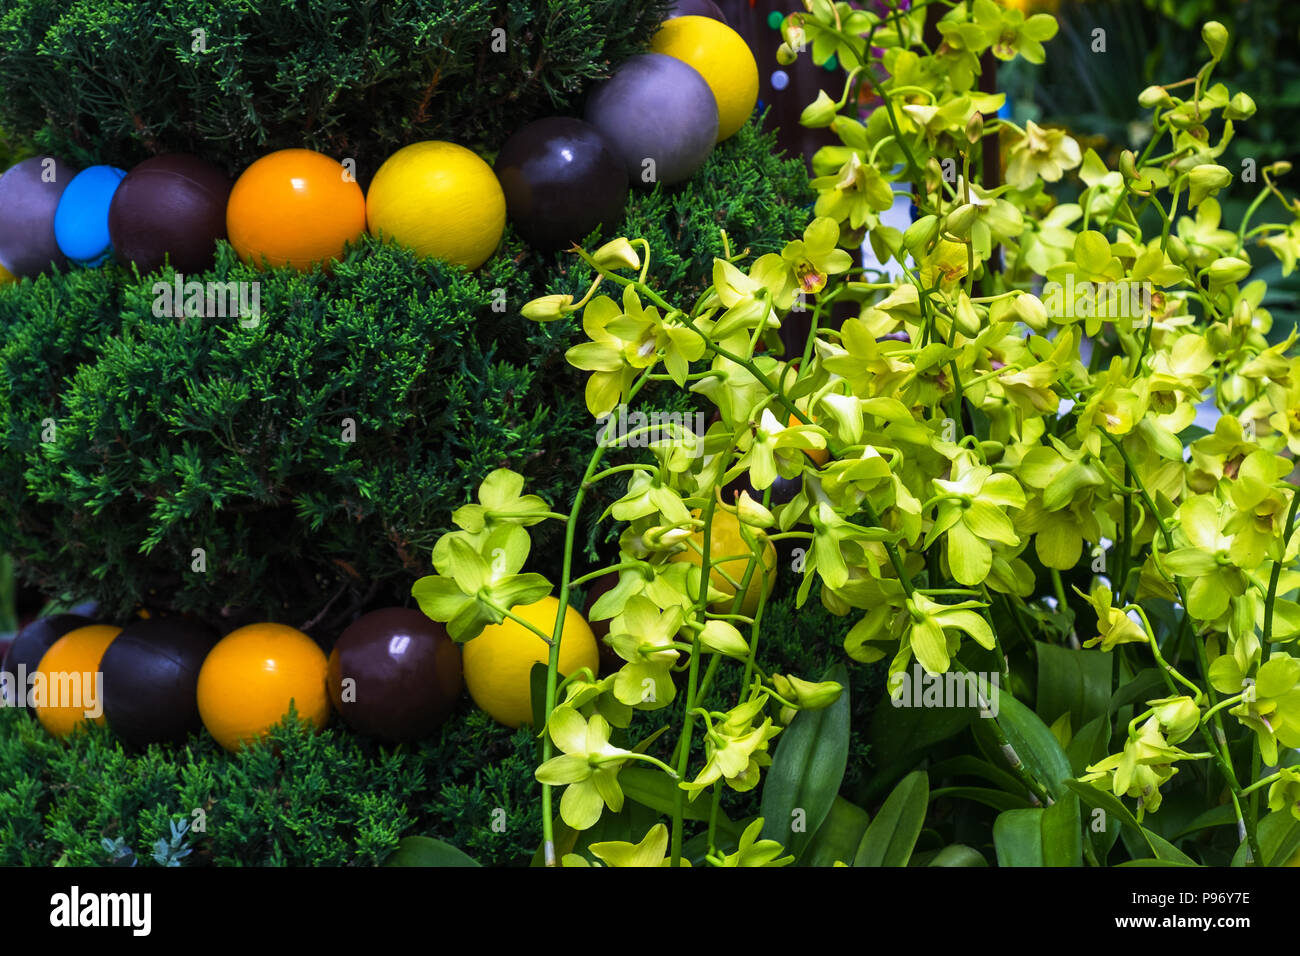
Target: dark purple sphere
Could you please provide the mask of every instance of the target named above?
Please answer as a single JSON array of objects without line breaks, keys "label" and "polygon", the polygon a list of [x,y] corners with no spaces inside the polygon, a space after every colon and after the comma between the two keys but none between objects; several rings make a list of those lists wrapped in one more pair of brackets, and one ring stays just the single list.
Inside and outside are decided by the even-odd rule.
[{"label": "dark purple sphere", "polygon": [[594,126],[575,118],[549,117],[527,124],[512,135],[502,147],[494,167],[506,198],[508,216],[523,239],[537,249],[552,250],[580,242],[599,226],[606,235],[621,221],[628,193],[627,174],[607,140]]},{"label": "dark purple sphere", "polygon": [[[786,478],[778,474],[771,486],[771,505],[775,507],[789,502],[803,489],[802,477]],[[723,488],[723,500],[729,504],[737,503],[742,492],[748,493],[751,499],[760,504],[763,502],[764,493],[755,489],[749,480],[748,473],[743,473]]]},{"label": "dark purple sphere", "polygon": [[65,189],[79,170],[67,162],[48,156],[36,156],[16,164],[0,176],[0,263],[17,278],[34,277],[54,266],[66,268],[67,260],[58,247],[54,229],[54,220],[59,201]]},{"label": "dark purple sphere", "polygon": [[130,746],[143,747],[151,743],[181,743],[189,733],[197,733],[202,726],[197,704],[197,684],[199,671],[208,653],[220,638],[219,632],[208,624],[177,618],[158,617],[134,622],[123,629],[105,651],[101,661],[105,717],[113,732]]},{"label": "dark purple sphere", "polygon": [[95,624],[94,620],[74,614],[59,614],[35,620],[20,631],[9,646],[0,669],[11,676],[6,682],[8,688],[17,690],[16,706],[26,707],[26,687],[18,682],[20,665],[25,676],[34,673],[46,651],[61,637],[73,630]]},{"label": "dark purple sphere", "polygon": [[118,261],[124,265],[134,264],[143,275],[160,269],[168,256],[175,271],[185,274],[201,273],[213,264],[217,240],[226,238],[226,205],[233,183],[221,170],[196,156],[185,154],[166,154],[144,161],[132,169],[119,185],[109,209],[109,235]]},{"label": "dark purple sphere", "polygon": [[698,71],[681,61],[665,54],[647,53],[628,59],[610,79],[596,86],[588,97],[585,118],[607,137],[624,166],[631,184],[651,188],[657,181],[669,185],[688,179],[704,162],[716,143],[718,131],[718,110],[712,91]]},{"label": "dark purple sphere", "polygon": [[690,15],[702,16],[728,23],[721,10],[712,0],[677,0],[670,9],[667,19]]},{"label": "dark purple sphere", "polygon": [[418,740],[434,732],[451,713],[460,694],[462,677],[461,652],[442,626],[416,609],[386,608],[363,615],[341,634],[328,660],[327,687],[334,705],[349,727],[362,734],[390,743]]}]

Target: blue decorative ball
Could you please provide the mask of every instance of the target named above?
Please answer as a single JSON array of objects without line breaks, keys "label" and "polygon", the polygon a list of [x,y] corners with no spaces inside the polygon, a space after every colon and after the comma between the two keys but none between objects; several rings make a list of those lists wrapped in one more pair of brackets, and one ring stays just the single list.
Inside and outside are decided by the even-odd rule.
[{"label": "blue decorative ball", "polygon": [[108,224],[109,207],[120,182],[126,175],[126,171],[112,166],[98,165],[87,168],[75,176],[64,191],[56,211],[54,222],[55,237],[60,251],[70,260],[83,265],[94,266],[102,264],[112,252]]}]

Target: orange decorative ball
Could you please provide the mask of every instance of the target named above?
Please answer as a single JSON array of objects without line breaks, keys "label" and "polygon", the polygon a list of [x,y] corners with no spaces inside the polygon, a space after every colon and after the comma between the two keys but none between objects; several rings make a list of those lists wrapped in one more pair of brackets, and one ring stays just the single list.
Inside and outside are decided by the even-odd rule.
[{"label": "orange decorative ball", "polygon": [[29,690],[39,722],[53,737],[62,738],[87,721],[104,725],[101,664],[105,650],[122,629],[116,626],[92,625],[70,631],[50,646],[41,659]]},{"label": "orange decorative ball", "polygon": [[[830,454],[828,450],[824,448],[818,449],[805,449],[804,453],[819,467],[825,466],[830,458]],[[789,427],[796,427],[803,424],[795,414],[791,413],[788,422]]]},{"label": "orange decorative ball", "polygon": [[201,721],[218,743],[228,751],[236,751],[247,741],[261,738],[288,713],[292,701],[298,715],[320,729],[326,725],[330,709],[326,688],[327,656],[311,638],[294,628],[274,623],[257,623],[237,629],[218,642],[205,659],[198,678],[197,697]]},{"label": "orange decorative ball", "polygon": [[269,154],[251,164],[236,181],[229,198],[226,214],[228,239],[244,261],[259,266],[264,259],[274,266],[288,265],[304,271],[317,262],[327,263],[343,256],[345,243],[356,241],[366,229],[366,203],[361,188],[343,164],[318,152],[304,149],[288,149]]}]

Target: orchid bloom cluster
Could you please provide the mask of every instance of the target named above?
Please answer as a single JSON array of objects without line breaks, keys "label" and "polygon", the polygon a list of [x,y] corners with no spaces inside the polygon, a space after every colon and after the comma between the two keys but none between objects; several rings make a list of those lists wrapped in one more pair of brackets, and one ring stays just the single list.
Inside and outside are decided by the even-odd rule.
[{"label": "orchid bloom cluster", "polygon": [[[798,709],[827,706],[840,688],[762,672],[757,663],[763,604],[746,614],[740,601],[769,541],[789,539],[803,549],[799,603],[812,596],[854,621],[844,643],[851,659],[944,674],[969,644],[997,655],[1012,635],[1033,632],[1045,606],[1038,582],[1050,577],[1060,606],[1067,600],[1060,574],[1091,563],[1094,583],[1082,596],[1096,610],[1099,653],[1129,654],[1133,643],[1156,661],[1170,692],[1132,720],[1123,750],[1091,766],[1082,778],[1153,813],[1180,760],[1213,760],[1243,821],[1242,796],[1270,784],[1269,803],[1300,815],[1300,775],[1234,764],[1228,731],[1250,731],[1267,768],[1300,742],[1300,621],[1296,564],[1294,457],[1300,450],[1300,358],[1292,335],[1274,342],[1259,268],[1276,258],[1289,275],[1300,252],[1300,204],[1276,186],[1288,164],[1261,166],[1256,187],[1216,162],[1255,104],[1211,79],[1228,37],[1217,22],[1202,31],[1211,58],[1195,77],[1142,93],[1154,132],[1139,156],[1126,150],[1113,170],[1064,131],[992,118],[1004,97],[978,90],[980,55],[1040,62],[1057,23],[983,0],[945,5],[936,49],[922,43],[927,4],[880,15],[827,0],[811,0],[784,21],[782,59],[836,57],[849,74],[839,102],[822,93],[802,119],[839,137],[814,157],[815,217],[800,240],[749,261],[744,252],[715,259],[712,286],[693,303],[673,303],[647,282],[651,250],[644,240],[617,239],[582,257],[598,274],[585,296],[547,295],[522,310],[538,322],[580,317],[586,340],[569,351],[570,364],[587,372],[586,405],[596,419],[634,401],[647,381],[672,381],[718,413],[705,435],[662,436],[648,446],[653,460],[599,471],[597,449],[583,485],[612,480],[627,488],[607,514],[623,524],[618,585],[595,604],[591,617],[611,620],[610,644],[625,663],[614,675],[568,677],[548,702],[548,736],[563,752],[537,770],[543,784],[567,787],[560,813],[575,829],[622,805],[617,772],[644,755],[608,746],[608,729],[626,726],[631,710],[666,707],[678,692],[671,674],[688,670],[686,721],[669,775],[688,800],[714,787],[753,788],[770,759],[767,746]],[[464,640],[538,583],[519,573],[522,524],[546,509],[517,496],[475,510],[446,548],[422,606]],[[697,563],[674,559],[703,531],[708,564],[708,530],[725,511],[738,523],[751,560],[730,607]],[[729,711],[699,707],[721,659],[743,662],[745,694]],[[678,860],[661,832],[639,844],[592,847],[603,862]],[[803,355],[782,355],[776,333],[791,310],[811,311],[812,331]],[[1217,194],[1248,189],[1258,196],[1235,228],[1224,224]],[[911,197],[918,215],[904,232],[880,219],[900,196]],[[1155,599],[1175,607],[1173,632],[1160,637],[1143,608]],[[1296,218],[1250,227],[1255,211],[1271,195]],[[985,138],[996,138],[1006,173],[975,170]],[[706,763],[686,773],[695,721],[704,728]],[[1072,179],[1082,189],[1075,203],[1059,203],[1048,187]],[[718,489],[742,476],[755,493],[724,502]],[[1218,411],[1213,432],[1193,424],[1202,406]],[[773,499],[778,478],[797,482],[794,496]],[[882,267],[856,265],[864,241]],[[868,114],[857,114],[863,84],[875,95]],[[780,864],[778,846],[755,858]],[[832,327],[831,307],[851,314]],[[507,556],[494,573],[491,548]]]}]

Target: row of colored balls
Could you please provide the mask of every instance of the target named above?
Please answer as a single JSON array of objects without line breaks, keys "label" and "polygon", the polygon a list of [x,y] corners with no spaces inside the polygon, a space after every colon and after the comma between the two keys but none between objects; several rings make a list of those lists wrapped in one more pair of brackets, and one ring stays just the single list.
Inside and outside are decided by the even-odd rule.
[{"label": "row of colored balls", "polygon": [[106,725],[129,746],[142,747],[152,743],[179,743],[203,727],[229,752],[263,735],[293,709],[319,729],[328,721],[331,700],[346,723],[358,732],[388,742],[419,739],[435,730],[453,710],[462,684],[461,653],[442,627],[414,609],[389,608],[363,615],[342,633],[329,657],[307,634],[286,625],[262,622],[238,628],[223,637],[207,623],[175,617],[150,617],[121,627],[99,624],[75,614],[53,615],[28,624],[15,638],[3,658],[6,705],[29,707],[50,734],[63,738],[87,721]]},{"label": "row of colored balls", "polygon": [[[441,625],[413,608],[385,608],[362,615],[342,632],[328,656],[308,634],[283,624],[256,622],[222,636],[205,622],[179,617],[148,617],[117,628],[71,612],[40,618],[21,630],[2,655],[0,692],[4,705],[30,709],[48,732],[62,739],[87,722],[106,724],[125,744],[180,743],[203,727],[229,752],[263,736],[292,709],[320,730],[328,722],[331,705],[353,731],[389,744],[429,737],[454,710],[464,682],[476,704],[501,723],[514,728],[531,721],[531,670],[550,656],[547,644],[525,627],[509,619],[487,628],[461,651]],[[596,638],[583,616],[570,606],[566,612],[560,661],[563,673],[599,668]],[[512,609],[522,619],[549,634],[560,605],[554,597]]]},{"label": "row of colored balls", "polygon": [[195,155],[167,154],[146,160],[129,171],[101,164],[80,171],[53,156],[37,156],[17,164],[0,176],[0,281],[37,275],[54,265],[100,265],[112,257],[147,274],[169,262],[179,273],[199,273],[212,264],[215,242],[226,237],[244,262],[302,269],[336,260],[367,230],[428,255],[474,270],[483,264],[499,246],[507,216],[532,246],[549,251],[583,239],[599,226],[610,230],[622,217],[630,185],[674,184],[692,176],[718,143],[734,134],[747,120],[758,98],[758,68],[744,40],[724,23],[701,15],[665,20],[648,53],[629,59],[588,97],[584,118],[550,117],[527,124],[505,141],[492,168],[472,151],[449,141],[424,141],[404,147],[382,163],[364,194],[351,167],[323,154],[305,149],[283,149],[256,160],[232,184],[222,171]]}]

